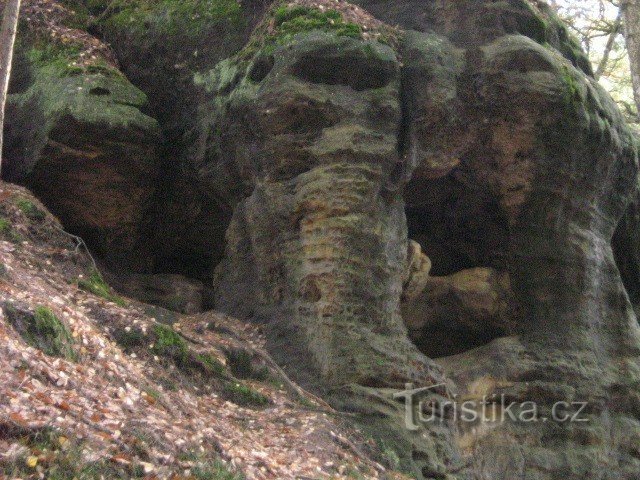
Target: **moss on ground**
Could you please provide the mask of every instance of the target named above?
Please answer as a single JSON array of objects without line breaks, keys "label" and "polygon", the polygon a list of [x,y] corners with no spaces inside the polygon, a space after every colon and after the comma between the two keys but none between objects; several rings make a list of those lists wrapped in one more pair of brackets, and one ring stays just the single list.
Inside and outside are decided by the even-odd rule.
[{"label": "moss on ground", "polygon": [[222,393],[226,399],[240,406],[257,407],[262,407],[267,406],[270,402],[269,398],[259,392],[244,384],[235,382],[230,382],[224,386]]},{"label": "moss on ground", "polygon": [[86,278],[78,278],[78,287],[88,292],[124,307],[127,303],[122,298],[112,292],[112,290],[102,277],[99,272],[95,271]]},{"label": "moss on ground", "polygon": [[196,359],[202,366],[202,367],[207,374],[221,377],[226,375],[226,367],[218,360],[210,354],[205,353],[203,354],[197,354]]},{"label": "moss on ground", "polygon": [[152,350],[156,355],[173,360],[177,367],[183,369],[188,366],[189,352],[186,342],[172,327],[161,324],[156,324],[153,330],[156,338],[153,345]]},{"label": "moss on ground", "polygon": [[74,348],[74,341],[70,331],[67,327],[48,307],[42,306],[38,306],[33,313],[25,310],[19,310],[10,304],[5,304],[5,311],[9,321],[27,344],[39,349],[44,353],[51,356],[59,357],[74,361],[78,358],[77,354]]},{"label": "moss on ground", "polygon": [[222,462],[216,460],[210,461],[198,462],[191,470],[191,476],[197,480],[242,480],[246,477],[240,474],[231,472]]},{"label": "moss on ground", "polygon": [[17,206],[24,215],[31,220],[37,221],[41,221],[45,219],[46,215],[44,211],[38,208],[34,203],[29,200],[24,198],[19,198],[16,203]]},{"label": "moss on ground", "polygon": [[245,349],[231,349],[226,352],[227,361],[232,374],[236,377],[242,379],[253,379],[263,381],[269,377],[269,372],[268,368],[264,366],[256,367],[253,362],[253,355]]},{"label": "moss on ground", "polygon": [[86,29],[89,23],[90,16],[90,12],[84,0],[61,0],[61,3],[68,8],[68,16],[63,20],[64,25],[70,28],[79,29],[81,30]]},{"label": "moss on ground", "polygon": [[192,450],[188,450],[179,453],[177,458],[183,462],[187,462],[194,465],[190,473],[192,478],[199,480],[244,480],[245,477],[241,474],[231,472],[225,464],[218,459],[214,458],[208,458],[201,453],[198,453]]},{"label": "moss on ground", "polygon": [[143,346],[146,342],[146,336],[140,328],[134,327],[116,329],[113,334],[115,340],[118,345],[126,351],[129,351],[137,347]]},{"label": "moss on ground", "polygon": [[8,219],[0,217],[0,238],[13,243],[19,243],[22,241],[22,237],[14,230],[11,223]]},{"label": "moss on ground", "polygon": [[154,326],[153,333],[155,339],[153,344],[152,351],[157,356],[171,360],[181,372],[188,374],[198,374],[207,378],[228,378],[227,368],[212,355],[208,353],[198,353],[191,350],[182,336],[170,326],[162,324],[158,324]]}]

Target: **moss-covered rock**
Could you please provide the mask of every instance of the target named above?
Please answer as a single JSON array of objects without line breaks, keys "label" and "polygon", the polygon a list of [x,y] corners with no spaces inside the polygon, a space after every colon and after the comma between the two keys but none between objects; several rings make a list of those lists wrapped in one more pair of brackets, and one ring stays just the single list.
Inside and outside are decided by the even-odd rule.
[{"label": "moss-covered rock", "polygon": [[136,88],[107,60],[82,63],[87,54],[82,44],[60,44],[54,39],[47,39],[28,30],[22,30],[17,52],[16,75],[8,102],[5,160],[4,171],[7,179],[28,184],[56,215],[64,219],[66,228],[86,239],[98,253],[111,258],[134,258],[143,218],[155,189],[155,179],[158,173],[157,147],[160,137],[158,122],[141,112],[146,103],[146,95]]}]

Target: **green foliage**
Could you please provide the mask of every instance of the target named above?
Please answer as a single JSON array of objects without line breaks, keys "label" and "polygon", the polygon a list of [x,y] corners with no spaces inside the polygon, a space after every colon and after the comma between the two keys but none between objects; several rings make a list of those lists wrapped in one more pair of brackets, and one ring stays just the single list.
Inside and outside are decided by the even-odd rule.
[{"label": "green foliage", "polygon": [[36,41],[33,46],[27,53],[27,57],[32,63],[40,68],[45,69],[52,75],[60,77],[65,77],[76,76],[86,74],[100,74],[108,77],[121,79],[125,78],[121,72],[107,63],[104,59],[98,58],[94,60],[88,65],[80,65],[81,60],[82,46],[75,44],[62,44],[50,39]]},{"label": "green foliage", "polygon": [[145,393],[150,397],[157,401],[158,400],[161,398],[161,394],[159,391],[152,388],[147,388],[146,390],[145,388]]},{"label": "green foliage", "polygon": [[218,360],[210,354],[206,353],[202,354],[197,354],[196,359],[202,366],[204,370],[207,374],[218,376],[225,376],[226,372],[225,366]]},{"label": "green foliage", "polygon": [[5,304],[5,309],[9,322],[21,336],[26,343],[41,350],[47,355],[59,357],[74,361],[77,360],[77,354],[74,349],[74,340],[68,328],[57,317],[50,309],[44,306],[38,306],[34,313],[24,310],[19,310],[10,304]]},{"label": "green foliage", "polygon": [[385,462],[388,467],[395,470],[400,468],[401,461],[400,458],[395,450],[389,446],[382,439],[379,443],[379,446],[382,452],[382,456]]},{"label": "green foliage", "polygon": [[140,328],[134,327],[129,329],[123,328],[115,330],[113,335],[116,342],[119,345],[126,351],[128,351],[136,347],[144,346],[145,340],[145,336],[143,332]]},{"label": "green foliage", "polygon": [[566,87],[565,98],[565,103],[568,105],[572,105],[577,102],[580,102],[582,99],[580,91],[580,86],[578,81],[571,73],[568,67],[564,66],[562,76]]},{"label": "green foliage", "polygon": [[34,316],[34,320],[29,331],[35,341],[34,343],[45,353],[48,355],[61,357],[72,360],[77,360],[77,355],[73,347],[74,342],[71,334],[68,329],[49,308],[42,306],[38,306],[35,311]]},{"label": "green foliage", "polygon": [[214,377],[227,377],[226,369],[224,365],[209,353],[196,353],[190,350],[184,338],[170,326],[162,324],[158,324],[154,326],[153,332],[155,339],[152,349],[153,353],[161,357],[169,359],[175,364],[178,369],[185,373],[190,374],[197,373],[209,378]]},{"label": "green foliage", "polygon": [[25,214],[29,219],[37,221],[41,221],[45,219],[46,215],[44,211],[40,210],[34,203],[27,199],[22,198],[17,200],[16,204],[23,214]]},{"label": "green foliage", "polygon": [[191,469],[191,478],[205,480],[244,480],[245,477],[242,474],[230,472],[226,465],[217,458],[210,458],[205,454],[191,450],[187,450],[179,453],[177,457],[180,461],[192,463],[194,465]]},{"label": "green foliage", "polygon": [[319,30],[332,32],[339,36],[344,36],[354,38],[361,38],[362,30],[360,26],[356,24],[344,21],[340,12],[333,10],[322,11],[315,8],[300,6],[291,7],[281,6],[275,10],[274,19],[280,44],[287,41],[296,34],[314,30]]},{"label": "green foliage", "polygon": [[238,405],[245,406],[264,407],[270,403],[269,399],[264,395],[243,384],[231,382],[226,385],[223,389],[223,396],[230,401]]},{"label": "green foliage", "polygon": [[78,278],[78,287],[88,292],[124,307],[127,303],[122,298],[114,294],[109,286],[102,277],[99,272],[93,271],[88,278]]},{"label": "green foliage", "polygon": [[27,57],[29,61],[41,68],[47,68],[59,76],[68,76],[79,75],[83,73],[83,69],[75,64],[74,66],[74,61],[78,59],[81,52],[80,46],[74,45],[63,45],[53,42],[37,42],[27,53]]},{"label": "green foliage", "polygon": [[93,15],[97,16],[103,13],[108,7],[111,2],[108,0],[84,0],[84,3],[88,11]]},{"label": "green foliage", "polygon": [[197,463],[191,470],[191,476],[198,480],[244,480],[244,475],[234,473],[228,470],[228,469],[222,462],[214,460],[212,461]]},{"label": "green foliage", "polygon": [[86,29],[89,22],[89,11],[83,0],[62,0],[63,4],[68,7],[69,15],[64,20],[64,25],[70,28],[81,29]]}]

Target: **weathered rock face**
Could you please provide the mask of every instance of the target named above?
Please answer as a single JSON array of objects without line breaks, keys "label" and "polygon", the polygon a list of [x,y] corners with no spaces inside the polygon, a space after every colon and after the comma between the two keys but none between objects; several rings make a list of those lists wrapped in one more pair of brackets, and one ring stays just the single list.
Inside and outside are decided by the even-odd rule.
[{"label": "weathered rock face", "polygon": [[[226,253],[216,278],[218,308],[265,322],[275,355],[302,381],[331,390],[352,384],[331,397],[336,405],[363,413],[362,425],[380,434],[381,428],[419,478],[545,479],[574,478],[636,478],[640,461],[632,446],[638,431],[637,413],[640,331],[611,253],[611,236],[634,191],[638,169],[636,147],[613,103],[589,75],[589,66],[566,32],[548,12],[526,2],[361,3],[381,19],[405,28],[394,48],[373,39],[345,38],[334,30],[286,35],[281,32],[298,13],[276,13],[252,48],[220,64],[203,79],[211,99],[202,112],[202,139],[194,156],[204,182],[235,206]],[[515,401],[535,401],[547,414],[556,401],[586,401],[588,423],[493,423],[473,429],[449,423],[422,426],[425,437],[394,429],[403,412],[382,387],[396,387],[409,380],[426,386],[440,377],[443,367],[452,393],[463,396],[504,395]],[[433,274],[454,276],[427,280],[423,293],[425,310],[404,308],[410,328],[419,325],[425,352],[435,355],[459,353],[432,363],[408,342],[400,311],[409,236],[418,242],[433,264]],[[457,338],[450,333],[464,326],[470,338]]]},{"label": "weathered rock face", "polygon": [[193,165],[185,161],[185,154],[193,143],[193,133],[200,97],[193,80],[193,72],[206,70],[241,49],[269,2],[250,0],[191,0],[181,1],[165,0],[159,2],[133,1],[95,7],[91,2],[83,2],[100,18],[93,27],[112,47],[124,72],[131,81],[149,96],[149,113],[160,122],[164,139],[160,146],[161,172],[146,233],[153,256],[153,271],[183,274],[210,282],[213,270],[224,254],[224,236],[232,213],[225,200],[199,183]]},{"label": "weathered rock face", "polygon": [[[222,34],[213,38],[202,62],[162,50],[159,45],[176,35],[172,21],[189,17],[181,11],[166,16],[125,8],[106,16],[101,26],[138,85],[147,91],[167,138],[178,140],[163,150],[171,164],[154,199],[155,259],[169,271],[206,278],[219,258],[214,280],[216,309],[263,324],[273,356],[300,382],[324,395],[335,406],[352,412],[361,427],[393,452],[392,460],[417,478],[475,480],[636,479],[640,470],[640,329],[630,301],[638,300],[637,218],[632,200],[638,193],[638,155],[635,141],[609,97],[592,78],[588,62],[565,29],[542,3],[519,0],[357,1],[373,15],[349,4],[301,1],[273,6],[242,50],[244,36]],[[419,387],[437,384],[432,401],[437,404],[465,399],[536,403],[539,415],[549,417],[555,402],[568,402],[566,410],[577,411],[576,401],[585,403],[580,422],[536,421],[465,422],[449,414],[408,431],[404,423],[404,406],[394,397],[408,381]],[[199,70],[183,109],[178,91],[161,92],[165,81],[186,86],[188,76],[178,61],[175,75],[168,73],[174,57]],[[140,33],[140,14],[154,28],[150,39]],[[145,55],[138,59],[122,39],[144,47]],[[149,171],[132,161],[135,172],[126,178],[149,177]],[[218,17],[204,21],[204,29],[221,23]],[[156,82],[154,72],[170,77]]]},{"label": "weathered rock face", "polygon": [[[228,96],[217,96],[207,114],[202,147],[207,155],[201,177],[219,191],[235,186],[225,194],[237,204],[227,238],[227,256],[218,269],[218,306],[225,310],[266,319],[273,330],[273,348],[283,362],[304,362],[309,370],[331,385],[355,382],[366,385],[400,385],[428,371],[428,363],[408,340],[399,312],[398,302],[402,287],[401,276],[407,249],[406,225],[398,181],[394,178],[398,161],[396,133],[400,119],[399,66],[395,52],[388,46],[314,31],[295,42],[275,50],[272,60],[259,58],[248,68],[225,61],[205,79],[213,94],[231,90]],[[261,62],[268,62],[270,69],[263,69]]]},{"label": "weathered rock face", "polygon": [[[146,95],[134,86],[117,70],[115,61],[106,46],[88,34],[64,26],[69,11],[57,4],[52,7],[52,19],[41,18],[31,10],[36,2],[26,2],[24,14],[36,17],[20,33],[8,103],[4,176],[8,180],[27,184],[47,205],[54,213],[64,219],[66,228],[86,239],[98,254],[113,262],[125,261],[129,265],[146,262],[139,256],[145,217],[153,197],[159,172],[157,150],[160,140],[160,130],[156,121],[143,113],[147,100]],[[48,36],[46,29],[54,29],[56,35]]]},{"label": "weathered rock face", "polygon": [[404,296],[402,303],[402,316],[409,331],[409,336],[425,354],[433,358],[446,356],[461,352],[486,343],[493,339],[513,332],[512,318],[516,318],[515,300],[511,291],[508,273],[499,273],[489,268],[476,268],[459,272],[446,277],[429,277],[419,292],[415,291],[411,296]]}]

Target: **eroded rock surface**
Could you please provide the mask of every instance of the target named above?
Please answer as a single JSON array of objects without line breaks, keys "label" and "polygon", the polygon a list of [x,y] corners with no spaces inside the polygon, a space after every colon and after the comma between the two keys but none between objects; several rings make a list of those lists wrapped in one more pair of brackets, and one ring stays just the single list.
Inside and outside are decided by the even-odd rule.
[{"label": "eroded rock surface", "polygon": [[[182,273],[197,269],[199,278],[214,277],[215,308],[262,325],[270,352],[292,377],[354,415],[354,421],[392,453],[386,460],[422,479],[636,479],[640,466],[640,328],[631,303],[640,289],[635,271],[636,215],[630,203],[637,194],[638,156],[636,143],[611,99],[592,77],[588,61],[566,29],[542,2],[472,0],[435,2],[358,0],[362,9],[346,3],[297,1],[258,8],[242,4],[228,16],[257,26],[251,37],[221,34],[190,53],[200,61],[158,47],[177,35],[173,20],[188,18],[122,8],[100,18],[104,35],[112,39],[129,75],[149,93],[166,138],[178,140],[162,150],[178,160],[165,174],[155,204],[157,261]],[[407,430],[403,403],[395,397],[408,381],[419,387],[435,385],[434,402],[462,400],[536,402],[540,415],[548,416],[556,402],[583,402],[585,422],[463,422],[451,416]],[[181,109],[178,92],[158,93],[165,81],[194,93]],[[143,46],[150,57],[136,60],[122,38]],[[150,39],[141,34],[140,20],[153,26]],[[186,252],[195,259],[185,266],[173,259]],[[191,85],[184,65],[200,70]],[[221,25],[219,16],[202,26]],[[611,247],[616,228],[616,260]],[[168,76],[156,83],[153,72]]]},{"label": "eroded rock surface", "polygon": [[[429,311],[406,311],[409,326],[433,324],[435,338],[446,338],[452,344],[431,355],[457,353],[505,335],[483,347],[442,360],[453,395],[495,394],[504,391],[521,402],[533,397],[545,412],[564,397],[589,403],[589,424],[498,424],[467,431],[465,425],[427,425],[421,441],[386,428],[408,465],[423,478],[607,478],[634,478],[639,459],[627,449],[634,430],[640,332],[613,259],[609,240],[635,188],[638,167],[635,143],[610,99],[589,75],[589,68],[564,29],[546,8],[524,2],[473,2],[363,4],[381,19],[404,28],[393,48],[374,40],[346,38],[331,29],[278,36],[283,23],[276,13],[252,49],[218,65],[203,81],[212,99],[202,115],[204,132],[199,159],[203,179],[235,205],[226,255],[217,272],[218,308],[265,321],[274,354],[303,382],[330,389],[342,388],[334,401],[343,407],[387,420],[362,422],[375,430],[400,420],[401,414],[384,389],[410,380],[427,386],[441,377],[440,370],[409,344],[399,311],[405,272],[408,230],[433,263],[434,274],[453,276],[429,279],[422,292]],[[619,449],[615,455],[591,455],[596,444]],[[457,338],[452,333],[465,325],[470,338]]]},{"label": "eroded rock surface", "polygon": [[147,96],[127,80],[117,68],[117,63],[108,46],[86,33],[66,26],[72,19],[72,12],[55,2],[50,8],[49,15],[43,17],[41,7],[37,1],[27,1],[23,13],[32,20],[23,24],[17,45],[16,58],[8,102],[6,144],[3,173],[7,180],[27,184],[47,205],[54,213],[65,220],[65,227],[86,239],[97,253],[115,262],[124,261],[129,265],[137,263],[145,217],[155,191],[160,166],[157,149],[160,141],[160,129],[157,121],[143,113],[147,102]]},{"label": "eroded rock surface", "polygon": [[511,291],[508,274],[485,268],[477,268],[462,271],[446,277],[429,277],[419,294],[403,298],[402,305],[402,315],[409,332],[410,337],[424,353],[433,358],[446,356],[465,351],[488,342],[498,337],[508,335],[514,328],[513,320],[517,315],[515,300]]}]

